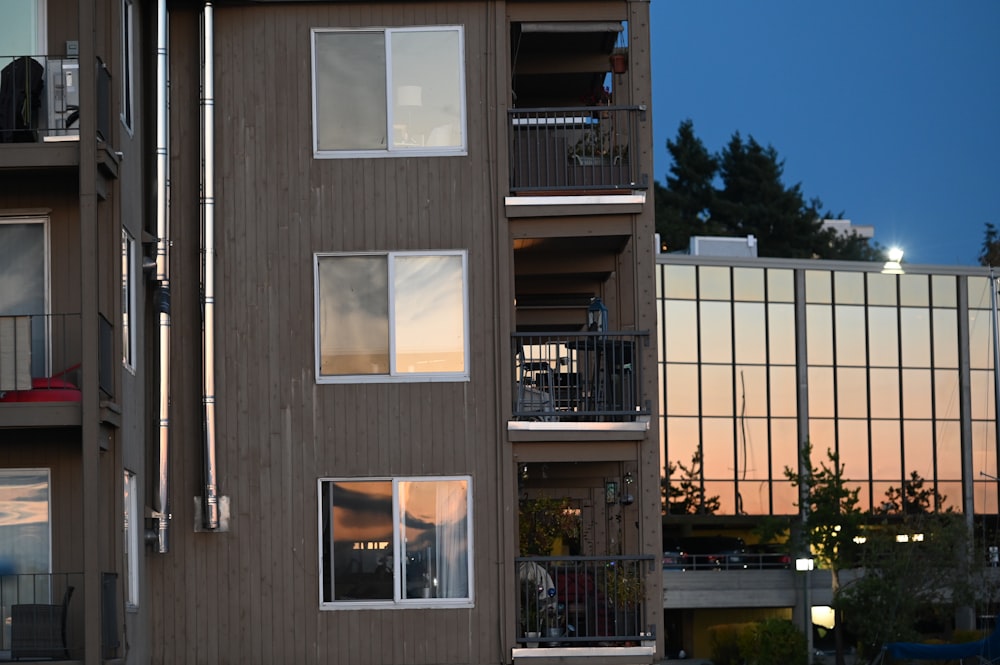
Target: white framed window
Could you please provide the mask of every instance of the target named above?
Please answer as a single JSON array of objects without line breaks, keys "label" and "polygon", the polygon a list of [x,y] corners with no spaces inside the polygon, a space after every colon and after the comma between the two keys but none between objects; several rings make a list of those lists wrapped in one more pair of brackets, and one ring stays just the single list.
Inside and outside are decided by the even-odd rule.
[{"label": "white framed window", "polygon": [[469,381],[469,335],[467,279],[467,254],[464,250],[367,253],[323,253],[315,255],[316,376],[319,383],[406,382],[429,381]]},{"label": "white framed window", "polygon": [[467,154],[464,48],[464,29],[460,26],[431,26],[425,27],[348,29],[318,28],[312,30],[313,148],[315,158],[336,158],[462,155]]},{"label": "white framed window", "polygon": [[134,609],[139,607],[139,537],[142,526],[142,515],[139,510],[139,505],[136,476],[132,471],[124,470],[124,511],[123,522],[125,577],[125,595],[126,607]]},{"label": "white framed window", "polygon": [[31,377],[50,377],[50,348],[51,332],[54,318],[57,329],[65,329],[66,317],[54,317],[50,316],[50,246],[49,219],[43,216],[0,218],[0,316],[31,316]]},{"label": "white framed window", "polygon": [[[5,516],[0,522],[0,565],[4,570],[2,582],[4,598],[18,598],[17,575],[36,574],[46,574],[51,572],[51,545],[50,469],[46,468],[9,468],[0,470],[0,515]],[[26,599],[17,602],[49,602],[47,588],[37,601]]]},{"label": "white framed window", "polygon": [[471,607],[473,603],[472,536],[472,482],[469,476],[367,479],[319,479],[320,601],[321,609],[355,609],[359,607]]},{"label": "white framed window", "polygon": [[122,83],[121,98],[121,122],[131,136],[133,129],[133,85],[134,39],[134,13],[133,0],[121,0],[121,61],[122,65],[121,78]]},{"label": "white framed window", "polygon": [[136,267],[136,241],[127,230],[123,229],[122,234],[121,296],[122,300],[122,341],[123,365],[131,373],[135,374],[136,324],[136,287],[135,283]]}]

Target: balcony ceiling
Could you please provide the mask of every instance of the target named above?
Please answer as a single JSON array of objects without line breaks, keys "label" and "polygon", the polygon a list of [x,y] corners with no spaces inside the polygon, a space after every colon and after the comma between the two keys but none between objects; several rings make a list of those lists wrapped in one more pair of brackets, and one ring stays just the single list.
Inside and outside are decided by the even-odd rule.
[{"label": "balcony ceiling", "polygon": [[512,25],[511,46],[514,104],[520,108],[581,105],[592,92],[603,85],[606,74],[610,71],[609,56],[614,50],[617,39],[623,28],[620,22],[594,21],[590,22],[558,22],[524,23]]},{"label": "balcony ceiling", "polygon": [[605,236],[521,238],[514,241],[515,291],[517,306],[517,330],[521,332],[550,331],[580,331],[586,325],[586,311],[592,297],[601,293],[602,285],[611,278],[616,269],[618,257],[628,244],[629,236]]}]

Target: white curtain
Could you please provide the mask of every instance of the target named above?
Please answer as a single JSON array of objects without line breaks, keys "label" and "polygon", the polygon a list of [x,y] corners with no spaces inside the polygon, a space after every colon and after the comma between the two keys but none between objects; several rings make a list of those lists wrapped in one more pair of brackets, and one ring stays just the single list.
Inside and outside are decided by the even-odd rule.
[{"label": "white curtain", "polygon": [[434,569],[438,579],[437,597],[446,598],[464,598],[469,596],[468,569],[468,543],[467,534],[468,524],[467,485],[466,481],[443,481],[436,484],[436,553]]}]

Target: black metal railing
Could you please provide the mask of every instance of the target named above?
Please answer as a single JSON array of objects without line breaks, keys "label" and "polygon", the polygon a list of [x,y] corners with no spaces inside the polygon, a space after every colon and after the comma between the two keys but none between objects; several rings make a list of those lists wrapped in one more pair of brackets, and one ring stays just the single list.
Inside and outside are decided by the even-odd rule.
[{"label": "black metal railing", "polygon": [[[52,55],[0,55],[0,143],[22,143],[76,140],[79,135],[80,103],[79,99],[80,67],[77,57]],[[110,131],[110,74],[98,60],[98,78],[97,121],[98,131],[106,138]]]},{"label": "black metal railing", "polygon": [[646,116],[645,106],[583,106],[554,108],[512,109],[508,111],[510,191],[517,194],[576,191],[605,191],[626,193],[633,190],[645,190],[648,185],[648,175],[642,172],[639,157],[639,126]]},{"label": "black metal railing", "polygon": [[649,332],[586,332],[582,333],[512,333],[512,417],[516,420],[551,422],[568,421],[631,421],[650,414],[650,403],[639,391],[643,383],[639,349],[649,344]]},{"label": "black metal railing", "polygon": [[5,351],[0,357],[0,401],[20,401],[25,391],[38,390],[73,390],[80,387],[81,347],[82,343],[81,318],[80,314],[51,314],[47,315],[22,315],[0,316],[0,345]]},{"label": "black metal railing", "polygon": [[518,632],[516,642],[522,647],[545,646],[623,646],[655,639],[655,628],[647,622],[645,594],[648,577],[656,572],[656,561],[654,556],[560,557],[516,557],[519,582],[517,600]]}]

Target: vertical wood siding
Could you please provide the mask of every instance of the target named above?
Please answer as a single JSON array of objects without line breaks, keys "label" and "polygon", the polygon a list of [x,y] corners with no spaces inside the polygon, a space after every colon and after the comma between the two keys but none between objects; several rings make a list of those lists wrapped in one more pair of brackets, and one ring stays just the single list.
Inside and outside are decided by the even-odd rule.
[{"label": "vertical wood siding", "polygon": [[[487,3],[349,4],[216,7],[216,53],[217,437],[220,492],[232,501],[229,533],[193,533],[193,500],[202,490],[198,171],[198,14],[176,10],[171,17],[171,195],[173,360],[171,431],[172,547],[167,556],[150,555],[154,663],[502,663],[499,579],[505,546],[496,536],[500,493],[497,449],[502,443],[497,386],[497,350],[507,347],[496,319],[499,276],[493,274],[497,254],[507,251],[498,215],[502,179],[487,161],[496,158],[496,110],[485,103],[507,89],[495,76],[507,46],[496,41],[495,7]],[[327,476],[366,477],[471,474],[473,477],[475,604],[473,609],[326,611],[319,610],[317,478]],[[416,249],[467,249],[472,381],[452,383],[316,385],[314,375],[313,256],[316,252]],[[464,157],[316,160],[311,157],[311,27],[462,24],[465,30],[469,155]]]}]

